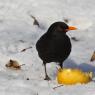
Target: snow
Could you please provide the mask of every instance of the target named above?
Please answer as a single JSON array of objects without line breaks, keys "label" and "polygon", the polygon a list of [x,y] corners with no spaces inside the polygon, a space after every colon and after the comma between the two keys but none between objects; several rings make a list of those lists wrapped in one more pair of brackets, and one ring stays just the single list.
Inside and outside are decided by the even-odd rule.
[{"label": "snow", "polygon": [[[93,0],[59,0],[27,0],[0,0],[0,95],[31,95],[82,95],[95,95],[95,82],[93,77],[93,79],[90,83],[81,85],[82,84],[70,85],[66,86],[66,85],[53,89],[53,88],[58,86],[59,85],[56,80],[57,66],[54,62],[52,63],[47,64],[47,69],[48,73],[52,80],[50,81],[45,81],[44,78],[44,69],[42,64],[42,60],[39,57],[36,50],[35,45],[36,42],[42,34],[46,32],[48,28],[53,22],[58,21],[64,21],[64,19],[68,19],[69,20],[68,24],[76,26],[79,29],[75,31],[68,32],[69,37],[75,37],[80,41],[75,41],[71,40],[72,44],[72,51],[68,59],[64,62],[63,67],[74,68],[80,68],[85,71],[91,71],[95,72],[95,62],[90,62],[90,59],[92,54],[95,49],[95,45],[94,43],[95,39],[95,35],[94,31],[95,27],[95,1]],[[20,65],[25,64],[26,65],[23,65],[21,70],[12,70],[5,67],[5,63],[6,65],[10,59],[16,60],[18,61]],[[34,19],[30,17],[32,16],[31,15],[35,17],[38,21],[40,25],[40,27],[36,26],[38,25],[33,25]],[[31,46],[32,48],[26,50],[26,51],[22,52],[20,51],[26,48],[30,47]],[[29,78],[29,80],[26,79]]]}]

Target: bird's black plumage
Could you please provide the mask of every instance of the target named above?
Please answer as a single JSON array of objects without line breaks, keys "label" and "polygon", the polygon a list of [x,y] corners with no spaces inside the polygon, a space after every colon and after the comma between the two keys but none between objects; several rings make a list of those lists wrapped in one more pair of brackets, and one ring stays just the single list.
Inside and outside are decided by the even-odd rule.
[{"label": "bird's black plumage", "polygon": [[[43,64],[45,65],[47,64],[45,63],[54,62],[59,62],[59,64],[62,68],[62,64],[64,61],[69,55],[71,51],[71,43],[69,38],[66,34],[68,27],[68,25],[63,22],[56,22],[54,23],[53,23],[45,34],[38,40],[36,44],[36,48],[38,52],[39,57],[43,60]],[[49,78],[46,72],[46,79],[47,79]],[[46,70],[46,66],[45,67],[45,72]]]}]

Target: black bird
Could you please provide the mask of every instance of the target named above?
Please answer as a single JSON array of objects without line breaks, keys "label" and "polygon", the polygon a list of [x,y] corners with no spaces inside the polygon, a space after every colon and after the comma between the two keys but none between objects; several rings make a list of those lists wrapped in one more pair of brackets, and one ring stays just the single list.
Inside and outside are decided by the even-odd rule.
[{"label": "black bird", "polygon": [[56,22],[52,24],[49,28],[47,32],[42,36],[41,37],[37,42],[36,44],[36,48],[38,52],[39,57],[42,59],[45,69],[45,80],[50,80],[49,76],[47,74],[46,67],[46,63],[54,62],[58,62],[61,68],[62,68],[62,64],[64,61],[69,55],[71,51],[71,46],[72,48],[71,44],[70,39],[66,34],[67,31],[72,30],[76,30],[76,28],[71,26],[70,28],[67,24],[66,24],[63,22]]}]

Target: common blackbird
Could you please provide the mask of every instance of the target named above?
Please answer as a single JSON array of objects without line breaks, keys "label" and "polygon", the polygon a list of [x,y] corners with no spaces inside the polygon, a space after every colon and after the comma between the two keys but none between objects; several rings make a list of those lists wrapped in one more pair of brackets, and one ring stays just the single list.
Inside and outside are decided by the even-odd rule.
[{"label": "common blackbird", "polygon": [[71,30],[75,30],[78,28],[71,26],[69,26],[63,22],[56,22],[51,25],[46,33],[40,37],[40,38],[37,42],[36,44],[36,48],[38,52],[39,57],[42,59],[44,65],[45,71],[45,80],[50,80],[49,76],[47,74],[46,67],[46,63],[54,62],[58,62],[61,68],[62,68],[62,64],[64,61],[69,55],[71,51],[71,46],[72,48],[71,44],[70,39],[66,34],[67,31]]}]

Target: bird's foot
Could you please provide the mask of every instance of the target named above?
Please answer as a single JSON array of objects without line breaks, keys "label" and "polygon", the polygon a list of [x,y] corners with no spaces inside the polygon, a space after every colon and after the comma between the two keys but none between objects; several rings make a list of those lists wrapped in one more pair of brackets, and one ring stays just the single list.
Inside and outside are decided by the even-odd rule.
[{"label": "bird's foot", "polygon": [[44,80],[48,80],[48,81],[52,79],[47,75]]}]

